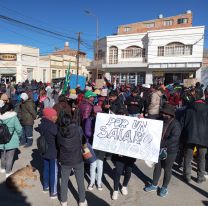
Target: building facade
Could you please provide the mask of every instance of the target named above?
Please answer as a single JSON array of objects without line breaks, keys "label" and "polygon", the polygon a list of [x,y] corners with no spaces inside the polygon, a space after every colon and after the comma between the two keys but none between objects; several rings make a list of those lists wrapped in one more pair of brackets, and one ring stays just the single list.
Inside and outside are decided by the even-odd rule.
[{"label": "building facade", "polygon": [[192,15],[191,11],[186,11],[188,13],[172,17],[164,18],[160,15],[160,19],[120,26],[117,35],[109,36],[99,40],[98,47],[98,60],[93,61],[90,67],[93,70],[98,63],[100,72],[106,73],[110,73],[112,77],[116,78],[118,83],[124,84],[125,83],[135,84],[150,83],[148,84],[164,82],[165,84],[177,82],[179,83],[183,82],[183,79],[192,78],[197,78],[200,82],[201,76],[200,68],[202,64],[204,40],[204,26],[192,26]]},{"label": "building facade", "polygon": [[40,80],[41,78],[40,72],[39,69],[39,50],[40,49],[27,46],[20,45],[14,44],[0,44],[0,72],[1,82],[11,82],[9,81],[20,82],[25,81],[26,79],[30,80],[35,79]]}]

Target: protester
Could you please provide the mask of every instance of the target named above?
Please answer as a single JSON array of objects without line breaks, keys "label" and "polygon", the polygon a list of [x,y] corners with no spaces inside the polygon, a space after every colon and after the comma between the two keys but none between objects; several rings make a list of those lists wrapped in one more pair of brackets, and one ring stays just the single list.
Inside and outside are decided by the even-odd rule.
[{"label": "protester", "polygon": [[56,123],[57,119],[57,111],[52,108],[45,108],[43,111],[43,117],[39,126],[39,130],[41,134],[42,135],[43,135],[46,141],[48,146],[48,150],[46,152],[42,157],[43,157],[43,192],[50,193],[51,200],[52,199],[56,199],[57,197],[57,182],[58,176],[57,157],[57,153],[56,142],[57,132],[58,132]]},{"label": "protester", "polygon": [[19,138],[21,137],[22,133],[22,128],[19,121],[17,117],[17,113],[13,111],[13,107],[11,103],[5,103],[0,100],[1,107],[0,110],[0,121],[2,121],[8,128],[11,135],[11,137],[10,141],[6,144],[0,144],[1,156],[1,168],[0,172],[2,173],[6,173],[6,177],[7,177],[12,174],[12,169],[14,158],[15,153],[16,151],[19,147]]},{"label": "protester", "polygon": [[44,108],[48,108],[49,107],[51,108],[55,105],[54,94],[53,92],[55,91],[50,87],[48,85],[47,91],[46,89],[47,95],[47,97],[44,101]]},{"label": "protester", "polygon": [[143,101],[141,97],[139,96],[139,92],[137,88],[134,88],[132,91],[131,95],[130,96],[126,98],[125,104],[127,105],[127,109],[129,114],[129,116],[136,117],[137,117],[142,113],[143,105]]},{"label": "protester", "polygon": [[[94,184],[95,186],[95,180],[97,176],[97,184],[98,190],[102,191],[103,190],[102,183],[103,168],[103,164],[105,153],[104,151],[96,150],[94,148],[94,152],[97,160],[90,164],[90,183],[88,187],[88,190],[93,190]],[[93,141],[93,137],[95,126],[96,114],[102,112],[102,108],[99,106],[94,106],[93,112],[91,116],[86,120],[85,129],[84,133],[89,143],[92,145]],[[96,168],[97,170],[97,175],[96,172]]]},{"label": "protester", "polygon": [[[114,189],[112,197],[113,200],[117,200],[118,199],[118,195],[120,180],[121,175],[124,173],[124,178],[121,191],[123,195],[128,195],[128,189],[127,187],[131,177],[132,169],[136,160],[135,158],[128,157],[120,155],[114,155],[113,160],[114,158],[115,163],[115,167],[114,182]],[[128,115],[128,114],[125,109],[123,109],[121,108],[118,112],[119,115]]]},{"label": "protester", "polygon": [[21,99],[21,103],[19,106],[18,113],[18,117],[23,127],[23,135],[21,139],[21,145],[25,145],[25,147],[29,147],[32,146],[33,142],[33,129],[34,121],[36,118],[36,114],[34,102],[31,98],[30,100],[28,96],[25,92],[20,95]]},{"label": "protester", "polygon": [[195,100],[187,109],[184,115],[182,123],[183,123],[184,130],[185,136],[185,149],[184,170],[184,179],[187,183],[191,181],[191,163],[195,146],[197,149],[197,183],[201,183],[205,181],[206,181],[205,174],[205,156],[207,152],[208,142],[207,133],[208,135],[208,125],[207,127],[208,119],[208,106],[203,98],[203,92],[201,92],[201,89],[195,91]]},{"label": "protester", "polygon": [[[161,109],[162,119],[164,123],[161,144],[161,152],[159,158],[158,163],[155,164],[153,175],[153,180],[152,184],[148,185],[143,189],[147,192],[160,190],[159,191],[159,196],[164,197],[168,194],[168,186],[171,179],[172,173],[171,169],[172,171],[173,164],[176,158],[179,147],[181,128],[180,124],[175,118],[175,107],[169,104],[165,104],[163,108]],[[162,187],[159,189],[158,184],[161,174],[162,166],[164,169],[164,174]]]},{"label": "protester", "polygon": [[71,116],[66,114],[65,114],[59,122],[58,127],[58,136],[57,143],[59,150],[59,159],[61,166],[61,176],[60,195],[61,205],[63,206],[67,206],[68,181],[70,174],[72,170],[73,169],[75,173],[75,176],[78,187],[79,199],[79,206],[87,206],[87,203],[85,195],[84,176],[84,164],[81,151],[82,141],[82,135],[83,133],[81,127],[78,126],[76,122],[71,120]]}]

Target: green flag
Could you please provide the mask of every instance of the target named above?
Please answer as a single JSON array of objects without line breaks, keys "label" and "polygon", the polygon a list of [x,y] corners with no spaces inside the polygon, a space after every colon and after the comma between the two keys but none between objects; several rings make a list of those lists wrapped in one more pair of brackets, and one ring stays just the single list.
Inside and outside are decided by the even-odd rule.
[{"label": "green flag", "polygon": [[69,84],[70,80],[70,65],[69,63],[69,67],[66,74],[64,85],[62,92],[62,94],[66,94]]}]

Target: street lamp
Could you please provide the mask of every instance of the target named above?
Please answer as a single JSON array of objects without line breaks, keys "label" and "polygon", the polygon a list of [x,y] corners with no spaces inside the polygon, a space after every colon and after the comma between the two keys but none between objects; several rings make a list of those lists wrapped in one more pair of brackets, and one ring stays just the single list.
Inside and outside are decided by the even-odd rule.
[{"label": "street lamp", "polygon": [[92,16],[96,18],[96,79],[98,79],[98,34],[99,30],[98,32],[99,25],[98,16],[88,10],[84,10],[84,12],[88,15]]}]

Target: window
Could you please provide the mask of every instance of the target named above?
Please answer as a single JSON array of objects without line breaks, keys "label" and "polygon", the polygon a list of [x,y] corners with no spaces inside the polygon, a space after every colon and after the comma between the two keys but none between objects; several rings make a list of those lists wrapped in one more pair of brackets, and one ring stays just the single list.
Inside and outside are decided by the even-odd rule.
[{"label": "window", "polygon": [[187,24],[188,23],[188,19],[186,18],[181,18],[179,19],[178,20],[178,24]]},{"label": "window", "polygon": [[52,79],[56,78],[56,70],[52,70]]},{"label": "window", "polygon": [[158,56],[177,56],[192,55],[192,50],[193,46],[191,45],[185,45],[179,42],[175,42],[168,44],[165,46],[158,47]]},{"label": "window", "polygon": [[111,46],[109,50],[109,64],[117,64],[118,62],[118,48],[114,46]]},{"label": "window", "polygon": [[133,58],[144,57],[145,53],[145,49],[143,49],[137,46],[131,46],[123,50],[122,51],[122,58]]},{"label": "window", "polygon": [[158,46],[158,56],[164,56],[164,46],[160,46],[159,48]]},{"label": "window", "polygon": [[124,27],[124,31],[127,32],[131,31],[132,28],[130,27]]},{"label": "window", "polygon": [[145,23],[145,27],[148,28],[153,28],[155,25],[155,23],[153,22],[149,23]]},{"label": "window", "polygon": [[165,25],[163,26],[169,26],[173,25],[173,20],[164,20],[163,24]]}]

